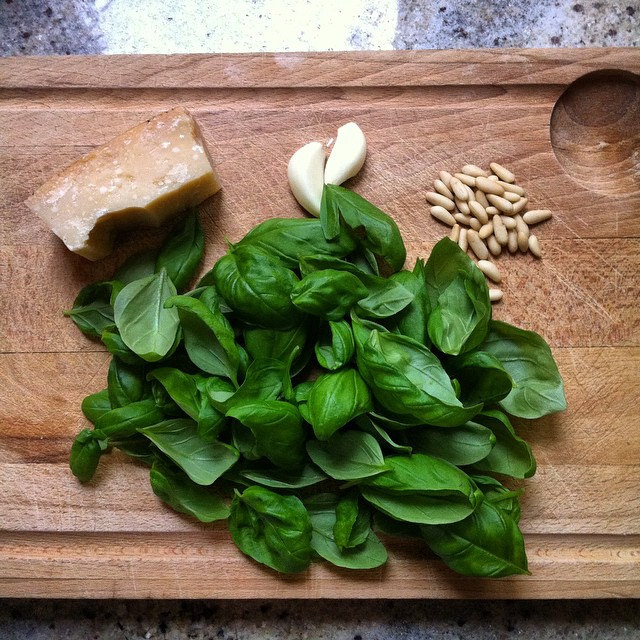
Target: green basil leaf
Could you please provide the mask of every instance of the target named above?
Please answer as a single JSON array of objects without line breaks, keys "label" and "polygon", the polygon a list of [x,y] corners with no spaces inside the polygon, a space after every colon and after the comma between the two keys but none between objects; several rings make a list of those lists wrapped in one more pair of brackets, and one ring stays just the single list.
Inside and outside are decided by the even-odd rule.
[{"label": "green basil leaf", "polygon": [[355,422],[361,430],[373,435],[381,445],[385,445],[394,452],[400,454],[412,454],[412,446],[405,444],[401,444],[394,441],[386,430],[375,420],[371,414],[368,414],[357,417]]},{"label": "green basil leaf", "polygon": [[183,332],[185,348],[192,362],[201,369],[210,374],[229,378],[236,386],[240,361],[240,357],[233,330],[228,322],[218,309],[211,310],[202,300],[183,295],[172,297],[166,300],[165,307],[177,309]]},{"label": "green basil leaf", "polygon": [[536,470],[536,462],[530,447],[525,441],[516,434],[507,416],[499,411],[485,411],[474,418],[475,420],[486,427],[493,433],[496,440],[495,445],[486,457],[476,462],[474,466],[481,471],[498,473],[521,479],[533,476]]},{"label": "green basil leaf", "polygon": [[157,257],[156,266],[156,271],[160,271],[164,268],[178,291],[184,289],[191,279],[195,276],[203,256],[205,238],[199,223],[197,211],[191,210],[181,221],[176,224],[169,234]]},{"label": "green basil leaf", "polygon": [[391,275],[390,279],[400,285],[413,294],[413,300],[391,319],[388,328],[394,333],[398,333],[409,337],[426,346],[430,344],[427,329],[427,323],[430,311],[430,305],[424,278],[424,265],[421,261],[417,261],[413,272],[404,270]]},{"label": "green basil leaf", "polygon": [[93,430],[83,429],[76,437],[72,445],[69,463],[73,475],[77,477],[79,481],[84,483],[90,481],[96,470],[101,456],[106,447],[106,440],[100,437],[102,434]]},{"label": "green basil leaf", "polygon": [[375,511],[373,519],[375,528],[384,533],[391,536],[405,538],[422,538],[422,534],[420,525],[395,519],[379,511]]},{"label": "green basil leaf", "polygon": [[302,218],[273,218],[259,224],[255,227],[239,242],[237,246],[253,245],[263,250],[278,258],[289,270],[297,268],[299,260],[303,255],[326,255],[338,257],[344,257],[356,249],[356,242],[345,232],[339,230],[334,239],[329,241],[325,239],[320,221],[316,219]]},{"label": "green basil leaf", "polygon": [[293,490],[315,485],[325,480],[329,477],[313,465],[308,463],[298,470],[282,469],[245,469],[240,472],[241,476],[254,483],[272,488]]},{"label": "green basil leaf", "polygon": [[180,408],[185,413],[194,420],[198,419],[201,404],[195,376],[184,373],[178,369],[169,367],[162,367],[151,371],[146,378],[157,380],[164,388],[171,398]]},{"label": "green basil leaf", "polygon": [[464,575],[494,578],[520,574],[529,574],[523,538],[518,526],[508,514],[485,499],[478,507],[475,512],[462,521],[442,526],[422,526],[423,537],[429,546],[450,568]]},{"label": "green basil leaf", "polygon": [[421,454],[413,454],[409,456],[394,456],[385,458],[384,462],[388,469],[386,473],[365,480],[361,487],[363,497],[379,510],[394,518],[418,524],[440,524],[459,521],[463,519],[473,512],[482,496],[468,476],[452,464],[438,458]]},{"label": "green basil leaf", "polygon": [[308,406],[310,420],[317,438],[321,440],[326,440],[342,427],[358,416],[369,411],[373,408],[369,389],[357,370],[349,368],[320,376],[315,382],[309,393]]},{"label": "green basil leaf", "polygon": [[284,330],[256,328],[252,327],[244,330],[245,347],[252,359],[257,360],[268,358],[285,362],[292,351],[297,348],[299,349],[292,365],[291,372],[293,376],[299,373],[306,364],[310,355],[306,345],[308,334],[308,325],[301,324],[291,329]]},{"label": "green basil leaf", "polygon": [[471,404],[482,403],[486,405],[496,404],[510,393],[513,385],[511,377],[499,360],[490,354],[476,350],[453,358],[445,365],[450,375],[458,380],[461,386],[461,396],[465,403]]},{"label": "green basil leaf", "polygon": [[341,551],[345,549],[356,547],[365,542],[371,531],[371,515],[369,510],[364,504],[360,504],[358,498],[358,493],[352,491],[339,497],[335,506],[335,522],[332,530],[334,542]]},{"label": "green basil leaf", "polygon": [[[410,305],[414,298],[414,294],[396,280],[379,278],[378,281],[371,282],[369,290],[369,295],[365,298],[359,300],[357,307],[358,314],[363,317],[380,319],[395,315]],[[376,276],[371,276],[372,280]]]},{"label": "green basil leaf", "polygon": [[358,480],[383,473],[387,468],[379,445],[373,436],[359,431],[352,430],[337,433],[326,442],[310,440],[306,443],[307,452],[313,462],[331,477],[337,480]]},{"label": "green basil leaf", "polygon": [[521,512],[519,498],[523,494],[524,489],[511,490],[505,487],[493,477],[485,476],[480,476],[474,474],[470,476],[484,494],[484,499],[490,502],[495,506],[510,515],[517,524],[521,516]]},{"label": "green basil leaf", "polygon": [[138,429],[159,423],[165,418],[162,411],[158,408],[153,400],[146,399],[113,409],[100,416],[95,422],[96,428],[100,430],[109,438],[121,439],[130,437],[136,434]]},{"label": "green basil leaf", "polygon": [[376,256],[368,249],[362,247],[346,258],[350,261],[359,269],[364,272],[371,275],[379,276],[380,274]]},{"label": "green basil leaf", "polygon": [[186,419],[172,419],[139,430],[157,447],[185,472],[194,483],[201,485],[210,485],[235,464],[239,457],[238,451],[231,446],[218,442],[208,442],[199,437],[197,431],[197,425],[193,421]]},{"label": "green basil leaf", "polygon": [[109,440],[109,444],[113,446],[128,456],[151,467],[157,458],[157,452],[149,440],[137,432],[134,436],[113,440]]},{"label": "green basil leaf", "polygon": [[139,366],[133,366],[125,363],[114,357],[111,361],[108,372],[108,393],[111,406],[115,408],[124,406],[142,399],[145,391],[144,370]]},{"label": "green basil leaf", "polygon": [[336,321],[341,319],[357,301],[369,295],[367,289],[356,276],[350,273],[329,269],[312,272],[306,276],[293,287],[291,294],[292,301],[297,308],[306,313]]},{"label": "green basil leaf", "polygon": [[130,365],[138,365],[143,364],[143,361],[132,351],[126,346],[115,326],[104,329],[101,335],[101,340],[110,353],[118,358],[123,362]]},{"label": "green basil leaf", "polygon": [[407,337],[372,330],[364,347],[358,365],[361,373],[369,385],[377,401],[388,410],[401,415],[411,415],[429,424],[440,426],[457,426],[466,422],[481,409],[481,405],[468,407],[463,406],[456,396],[450,380],[437,357],[423,346]]},{"label": "green basil leaf", "polygon": [[110,411],[112,408],[109,398],[108,390],[105,389],[101,391],[85,397],[82,402],[81,408],[85,417],[94,424],[102,415]]},{"label": "green basil leaf", "polygon": [[179,325],[179,319],[177,310],[164,308],[165,301],[177,292],[164,271],[126,285],[117,296],[114,307],[114,319],[123,341],[131,350],[145,360],[152,362],[159,360],[170,352],[175,342]]},{"label": "green basil leaf", "polygon": [[340,213],[341,220],[353,234],[355,238],[364,248],[368,249],[381,258],[395,271],[401,270],[406,258],[406,252],[403,241],[396,223],[392,218],[356,193],[342,187],[334,185],[325,185],[323,196],[326,200],[326,206],[321,211],[321,223],[328,237],[334,237],[336,233],[335,214],[332,221],[326,215],[337,208]]},{"label": "green basil leaf", "polygon": [[254,436],[258,454],[266,457],[275,465],[284,469],[300,468],[304,461],[304,447],[305,435],[298,409],[293,405],[286,402],[271,400],[261,400],[232,407],[227,413],[227,417],[234,418],[250,429]]},{"label": "green basil leaf", "polygon": [[219,411],[212,401],[211,396],[218,394],[232,394],[235,390],[232,384],[227,380],[222,378],[195,376],[196,383],[199,393],[199,410],[196,420],[198,424],[197,431],[199,437],[208,442],[215,441],[223,429],[226,423],[224,412]]},{"label": "green basil leaf", "polygon": [[268,328],[288,329],[299,324],[300,316],[290,297],[293,288],[298,281],[297,276],[277,259],[257,247],[248,245],[235,247],[215,264],[213,271],[213,277],[217,289],[238,317],[247,323]]},{"label": "green basil leaf", "polygon": [[306,500],[305,505],[309,513],[312,529],[311,546],[318,555],[336,566],[352,569],[370,569],[380,566],[386,562],[388,556],[385,547],[368,526],[367,535],[362,543],[349,548],[341,548],[335,543],[334,532],[337,521],[336,512],[337,498],[332,494],[318,494]]},{"label": "green basil leaf", "polygon": [[150,480],[153,491],[158,497],[176,511],[189,515],[205,523],[226,519],[229,515],[230,509],[219,496],[212,492],[210,488],[196,484],[182,471],[173,468],[157,459],[153,464],[150,474]]},{"label": "green basil leaf", "polygon": [[496,442],[496,438],[491,430],[475,422],[469,422],[458,427],[418,427],[406,433],[409,440],[416,451],[438,457],[458,466],[463,466],[475,463],[487,457],[491,452]]},{"label": "green basil leaf", "polygon": [[345,320],[335,322],[331,320],[324,328],[318,340],[315,345],[315,352],[318,363],[324,368],[333,371],[337,370],[349,363],[355,352],[355,344],[352,330],[350,324]]},{"label": "green basil leaf", "polygon": [[124,286],[133,282],[153,275],[156,271],[157,249],[151,249],[131,255],[116,272],[113,279],[121,282]]},{"label": "green basil leaf", "polygon": [[493,321],[490,326],[489,333],[479,349],[497,358],[513,380],[514,385],[509,395],[500,402],[501,407],[510,414],[520,417],[532,419],[567,409],[562,379],[547,343],[537,333],[523,330],[503,322]]},{"label": "green basil leaf", "polygon": [[311,558],[311,524],[309,516],[302,502],[296,496],[282,496],[262,487],[254,486],[248,488],[241,494],[237,493],[232,502],[229,527],[232,538],[240,550],[257,561],[283,573],[293,573],[305,570],[309,565]]},{"label": "green basil leaf", "polygon": [[90,284],[84,287],[75,299],[72,309],[65,311],[64,315],[70,317],[79,329],[88,336],[100,338],[104,330],[114,326],[114,311],[111,301],[112,293],[119,288],[120,284],[115,281],[109,281]]}]

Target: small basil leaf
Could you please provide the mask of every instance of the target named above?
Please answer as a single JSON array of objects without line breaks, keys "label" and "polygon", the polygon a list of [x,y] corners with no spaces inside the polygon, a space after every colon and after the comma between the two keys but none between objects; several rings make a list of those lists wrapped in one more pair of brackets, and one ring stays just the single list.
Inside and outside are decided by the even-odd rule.
[{"label": "small basil leaf", "polygon": [[392,332],[401,334],[411,338],[428,347],[430,343],[427,330],[427,323],[430,311],[430,306],[424,279],[424,266],[421,261],[417,261],[413,272],[404,270],[391,275],[390,279],[399,284],[413,294],[413,300],[392,318],[387,326]]},{"label": "small basil leaf", "polygon": [[364,504],[360,504],[358,498],[358,494],[353,491],[339,497],[335,507],[335,523],[333,527],[333,536],[335,543],[340,550],[356,547],[366,541],[371,531],[370,524],[371,520],[370,511]]},{"label": "small basil leaf", "polygon": [[495,404],[506,397],[510,392],[513,386],[511,377],[497,358],[488,353],[475,350],[450,359],[445,365],[450,375],[458,380],[461,386],[461,397],[467,404],[483,403],[487,405]]},{"label": "small basil leaf", "polygon": [[349,363],[355,352],[355,344],[352,330],[349,323],[345,320],[335,322],[331,320],[325,327],[315,345],[315,352],[318,363],[324,368],[333,371],[337,370]]},{"label": "small basil leaf", "polygon": [[145,389],[144,370],[139,366],[128,365],[115,357],[111,360],[107,377],[108,383],[107,387],[110,403],[113,408],[121,407],[140,400],[143,398]]},{"label": "small basil leaf", "polygon": [[80,482],[87,482],[91,480],[97,468],[101,456],[106,447],[106,440],[100,438],[101,433],[91,430],[83,429],[76,437],[72,445],[69,463],[72,473],[77,477]]},{"label": "small basil leaf", "polygon": [[380,278],[378,282],[372,282],[369,288],[369,295],[365,298],[359,301],[357,307],[358,314],[363,317],[374,318],[380,319],[395,315],[410,305],[414,298],[414,294],[397,281],[390,279],[384,279]]},{"label": "small basil leaf", "polygon": [[281,489],[298,489],[314,485],[320,483],[329,477],[312,464],[305,464],[300,470],[276,469],[245,469],[240,472],[241,476],[256,484],[259,484],[267,487]]},{"label": "small basil leaf", "polygon": [[83,413],[88,420],[95,424],[98,419],[104,414],[108,412],[113,408],[109,399],[109,394],[107,389],[103,390],[85,397],[82,402],[81,408]]},{"label": "small basil leaf", "polygon": [[135,402],[122,407],[115,408],[101,415],[95,422],[96,428],[100,430],[109,438],[121,439],[130,437],[136,434],[138,429],[159,423],[165,418],[162,411],[158,408],[153,400],[147,399]]},{"label": "small basil leaf", "polygon": [[294,376],[305,366],[309,356],[308,350],[305,348],[308,335],[308,327],[306,323],[287,330],[267,329],[250,327],[244,330],[245,347],[252,359],[257,360],[266,358],[286,361],[288,356],[296,347],[299,351],[293,362],[291,372]]},{"label": "small basil leaf", "polygon": [[65,311],[64,315],[70,317],[79,329],[88,336],[100,338],[104,330],[114,326],[114,312],[111,300],[114,287],[120,285],[114,281],[90,284],[84,287],[75,299],[72,309]]},{"label": "small basil leaf", "polygon": [[114,325],[113,327],[104,329],[101,335],[101,340],[110,353],[118,358],[123,362],[130,365],[138,365],[143,364],[142,359],[127,347]]}]

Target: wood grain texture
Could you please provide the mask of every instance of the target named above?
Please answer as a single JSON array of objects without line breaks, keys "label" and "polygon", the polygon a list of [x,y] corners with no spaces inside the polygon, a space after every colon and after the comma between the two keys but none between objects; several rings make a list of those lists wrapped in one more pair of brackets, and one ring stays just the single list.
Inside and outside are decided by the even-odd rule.
[{"label": "wood grain texture", "polygon": [[[618,113],[636,94],[635,79],[616,92],[617,72],[640,73],[638,50],[586,49],[206,56],[0,59],[0,174],[5,178],[0,205],[0,597],[360,597],[459,598],[640,597],[640,187],[638,166],[637,109]],[[446,230],[430,218],[423,195],[440,169],[456,170],[468,161],[484,166],[495,159],[515,171],[534,205],[554,209],[554,218],[537,229],[545,255],[542,261],[523,255],[501,257],[505,301],[494,308],[495,317],[541,332],[551,344],[566,384],[569,411],[534,422],[518,421],[516,427],[531,443],[539,463],[537,475],[526,483],[522,520],[533,576],[495,581],[466,579],[453,574],[420,545],[389,538],[390,562],[374,572],[344,572],[318,564],[302,576],[282,578],[256,565],[234,550],[224,526],[205,526],[174,513],[155,498],[148,485],[147,470],[116,453],[105,458],[91,484],[82,488],[71,476],[66,462],[72,437],[85,423],[79,407],[84,396],[105,386],[108,357],[98,345],[84,338],[62,314],[82,285],[107,275],[132,251],[158,242],[166,230],[144,230],[123,236],[114,256],[96,265],[70,253],[22,203],[47,178],[98,144],[149,116],[179,104],[189,107],[199,121],[224,189],[201,208],[207,241],[204,271],[224,252],[224,239],[237,240],[256,223],[274,216],[302,215],[286,184],[286,162],[293,151],[311,139],[328,140],[345,121],[356,120],[366,132],[369,149],[367,164],[352,186],[395,217],[407,242],[409,264],[427,253]],[[600,134],[617,136],[603,161],[594,145],[593,123]],[[601,69],[609,74],[590,85],[589,76],[564,93],[572,82]],[[592,111],[605,89],[613,98]],[[586,84],[588,100],[575,93]]]}]

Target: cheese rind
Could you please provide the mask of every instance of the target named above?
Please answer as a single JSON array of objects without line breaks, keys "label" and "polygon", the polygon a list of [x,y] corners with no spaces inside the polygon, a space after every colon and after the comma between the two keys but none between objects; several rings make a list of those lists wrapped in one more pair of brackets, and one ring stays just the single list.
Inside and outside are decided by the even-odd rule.
[{"label": "cheese rind", "polygon": [[200,203],[219,190],[220,186],[197,124],[186,109],[180,107],[161,114],[127,131],[92,151],[42,186],[26,202],[27,206],[46,223],[70,250],[94,261],[105,256],[112,250],[112,237],[115,230],[135,226],[159,226],[172,216]]}]

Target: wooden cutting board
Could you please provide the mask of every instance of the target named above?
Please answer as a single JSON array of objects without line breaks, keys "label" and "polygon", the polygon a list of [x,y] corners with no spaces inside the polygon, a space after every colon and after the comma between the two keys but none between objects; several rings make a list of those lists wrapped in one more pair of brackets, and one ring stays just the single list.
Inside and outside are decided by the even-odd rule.
[{"label": "wooden cutting board", "polygon": [[[542,598],[640,596],[640,113],[640,50],[557,50],[534,50],[199,56],[129,56],[1,59],[0,64],[0,499],[0,595],[48,597],[383,598]],[[68,450],[74,434],[86,424],[79,409],[82,397],[105,386],[108,356],[61,315],[82,285],[109,275],[124,257],[146,243],[158,242],[164,231],[128,233],[113,257],[96,265],[70,253],[22,203],[44,180],[92,148],[147,117],[177,105],[189,107],[201,126],[225,188],[201,208],[207,238],[206,269],[223,253],[225,238],[236,240],[257,223],[273,216],[303,215],[287,189],[286,164],[292,152],[307,141],[333,138],[339,125],[355,119],[366,133],[370,150],[365,169],[351,186],[395,217],[406,240],[410,262],[427,254],[446,229],[430,218],[424,197],[439,169],[456,170],[468,161],[485,167],[494,159],[515,171],[533,206],[553,209],[554,219],[536,229],[545,255],[541,261],[526,255],[500,257],[505,300],[494,308],[495,316],[541,333],[549,341],[565,380],[569,410],[534,423],[518,422],[518,429],[532,444],[539,463],[537,475],[526,483],[522,522],[533,576],[493,581],[463,578],[451,572],[415,541],[388,540],[391,557],[384,569],[349,573],[317,563],[303,576],[278,577],[235,551],[224,526],[202,526],[167,509],[151,494],[146,469],[115,454],[105,458],[90,486],[79,486],[67,468]]]}]

